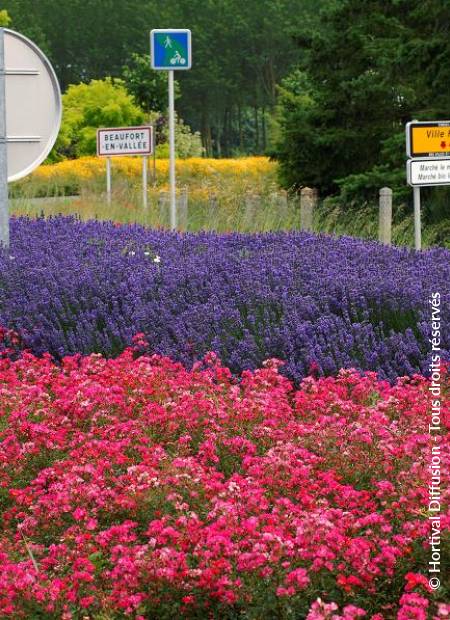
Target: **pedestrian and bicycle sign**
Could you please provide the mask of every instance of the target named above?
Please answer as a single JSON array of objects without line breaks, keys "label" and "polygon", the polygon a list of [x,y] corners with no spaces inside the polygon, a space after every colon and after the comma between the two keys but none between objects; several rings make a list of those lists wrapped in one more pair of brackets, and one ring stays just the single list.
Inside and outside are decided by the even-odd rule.
[{"label": "pedestrian and bicycle sign", "polygon": [[185,70],[190,69],[192,64],[191,43],[191,32],[187,29],[155,29],[150,32],[151,44],[151,68],[158,70]]},{"label": "pedestrian and bicycle sign", "polygon": [[156,70],[166,70],[168,74],[168,96],[169,104],[168,108],[169,124],[169,174],[170,196],[170,221],[172,230],[176,230],[177,222],[176,188],[175,171],[175,120],[174,97],[174,70],[189,70],[192,64],[191,41],[191,31],[187,29],[154,29],[150,31],[151,67]]}]

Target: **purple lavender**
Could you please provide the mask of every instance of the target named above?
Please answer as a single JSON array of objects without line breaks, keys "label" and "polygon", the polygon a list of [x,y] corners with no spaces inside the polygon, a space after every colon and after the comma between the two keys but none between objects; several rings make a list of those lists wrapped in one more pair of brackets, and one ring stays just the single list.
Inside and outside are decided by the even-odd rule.
[{"label": "purple lavender", "polygon": [[[436,290],[441,293],[442,327],[450,325],[450,251],[440,248],[419,253],[349,238],[340,238],[296,232],[253,235],[201,233],[179,234],[95,221],[84,223],[72,218],[56,218],[48,220],[12,219],[11,252],[0,251],[0,325],[18,331],[27,346],[39,355],[48,350],[57,358],[73,352],[99,352],[112,357],[128,346],[136,332],[145,332],[152,350],[172,357],[188,365],[213,349],[234,372],[257,367],[270,356],[286,360],[285,371],[292,379],[300,380],[313,367],[321,374],[335,373],[341,366],[378,371],[381,377],[392,380],[399,375],[428,371],[430,323],[429,295]],[[442,329],[442,357],[450,360],[450,330]]]}]

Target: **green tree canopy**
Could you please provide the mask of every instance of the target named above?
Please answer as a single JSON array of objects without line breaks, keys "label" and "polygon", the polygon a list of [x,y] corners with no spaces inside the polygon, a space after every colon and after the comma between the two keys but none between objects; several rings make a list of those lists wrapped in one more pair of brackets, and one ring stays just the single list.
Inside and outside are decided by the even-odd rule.
[{"label": "green tree canopy", "polygon": [[299,30],[296,43],[304,50],[298,69],[284,80],[280,89],[277,112],[279,136],[275,154],[280,160],[281,179],[286,187],[315,186],[325,195],[340,192],[346,202],[374,199],[380,187],[387,184],[404,195],[409,194],[405,182],[405,123],[412,119],[444,119],[450,116],[450,101],[446,85],[450,76],[450,38],[447,31],[450,18],[450,4],[435,0],[424,3],[420,0],[370,0],[364,3],[357,0],[327,0],[319,16],[316,27]]},{"label": "green tree canopy", "polygon": [[[274,106],[277,85],[299,59],[302,50],[295,45],[295,35],[301,25],[313,20],[320,5],[327,0],[220,0],[168,0],[164,2],[152,0],[3,0],[4,7],[9,11],[16,29],[28,36],[46,52],[55,68],[63,90],[72,84],[113,76],[125,78],[128,87],[140,104],[151,109],[165,107],[162,85],[165,72],[149,76],[143,55],[149,54],[149,31],[153,28],[191,28],[193,44],[193,67],[191,71],[179,72],[180,96],[176,109],[191,127],[201,131],[203,143],[208,153],[229,154],[238,149],[242,152],[263,152],[268,142],[266,123]],[[123,66],[128,67],[123,77]],[[142,58],[137,62],[135,53]]]},{"label": "green tree canopy", "polygon": [[11,18],[9,16],[7,11],[5,10],[0,10],[0,27],[7,27],[9,26],[11,22]]},{"label": "green tree canopy", "polygon": [[[168,85],[167,72],[163,71],[156,71],[151,69],[150,60],[150,55],[146,54],[141,55],[134,53],[129,64],[123,68],[123,77],[127,90],[133,95],[135,100],[145,112],[165,110],[167,106],[168,90]],[[179,98],[179,84],[175,80],[175,97]]]},{"label": "green tree canopy", "polygon": [[63,116],[61,130],[55,148],[55,156],[78,156],[96,154],[96,132],[98,127],[116,127],[142,124],[145,117],[144,113],[135,103],[133,98],[127,91],[122,81],[106,78],[102,80],[93,80],[88,84],[71,85],[63,96]]}]

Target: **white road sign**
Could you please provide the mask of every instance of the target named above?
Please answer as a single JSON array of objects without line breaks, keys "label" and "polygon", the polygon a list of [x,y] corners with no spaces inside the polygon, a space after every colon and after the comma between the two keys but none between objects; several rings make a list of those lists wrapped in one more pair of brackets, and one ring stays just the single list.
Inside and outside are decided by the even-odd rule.
[{"label": "white road sign", "polygon": [[107,128],[97,130],[97,155],[109,157],[123,155],[147,155],[151,154],[153,150],[152,126],[143,126],[141,127]]},{"label": "white road sign", "polygon": [[418,159],[408,160],[407,165],[407,181],[410,186],[429,186],[450,185],[450,159],[444,158],[428,158],[426,159]]},{"label": "white road sign", "polygon": [[47,58],[35,44],[21,34],[3,28],[4,38],[5,93],[6,99],[6,131],[8,182],[17,180],[31,173],[39,164],[43,162],[53,147],[59,131],[61,120],[61,94],[55,73]]}]

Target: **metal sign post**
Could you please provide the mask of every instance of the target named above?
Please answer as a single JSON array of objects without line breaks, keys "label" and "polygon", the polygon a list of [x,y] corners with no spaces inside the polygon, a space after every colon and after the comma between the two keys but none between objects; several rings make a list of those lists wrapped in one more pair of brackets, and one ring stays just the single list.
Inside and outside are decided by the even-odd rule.
[{"label": "metal sign post", "polygon": [[155,186],[156,184],[156,139],[155,135],[156,133],[154,130],[153,135],[153,154],[152,158],[153,162],[153,172],[152,181]]},{"label": "metal sign post", "polygon": [[9,219],[8,196],[8,184],[7,163],[6,108],[5,83],[4,37],[4,29],[0,27],[0,246],[9,247]]},{"label": "metal sign post", "polygon": [[147,210],[148,206],[148,179],[147,181],[148,161],[147,156],[142,157],[142,174],[143,202],[143,206],[144,210]]},{"label": "metal sign post", "polygon": [[175,163],[175,122],[174,99],[174,71],[169,69],[168,74],[169,104],[169,156],[170,160],[169,169],[170,199],[170,224],[171,230],[176,230],[177,226],[176,192]]},{"label": "metal sign post", "polygon": [[168,107],[169,125],[169,153],[170,159],[169,172],[170,194],[170,230],[177,230],[176,182],[175,173],[175,121],[174,98],[174,70],[187,70],[191,68],[192,61],[191,44],[191,32],[187,29],[155,29],[150,32],[151,52],[151,67],[156,70],[168,70],[168,97],[169,103]]},{"label": "metal sign post", "polygon": [[420,191],[420,186],[413,188],[414,206],[414,230],[415,248],[417,251],[421,250],[421,214]]},{"label": "metal sign post", "polygon": [[106,161],[106,184],[107,202],[109,206],[111,203],[111,158],[107,156]]}]

